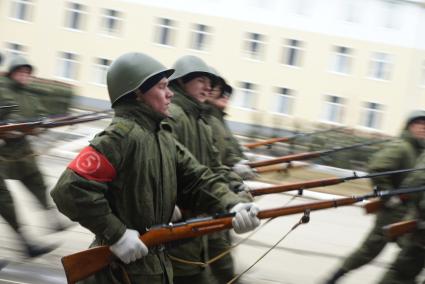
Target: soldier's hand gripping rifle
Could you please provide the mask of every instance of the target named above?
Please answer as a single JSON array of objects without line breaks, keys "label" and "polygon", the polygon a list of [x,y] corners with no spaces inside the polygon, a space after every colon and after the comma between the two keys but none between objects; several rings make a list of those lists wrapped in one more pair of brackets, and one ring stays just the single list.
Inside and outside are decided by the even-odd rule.
[{"label": "soldier's hand gripping rifle", "polygon": [[360,143],[348,146],[341,147],[337,147],[329,150],[314,151],[310,152],[305,152],[282,156],[277,158],[262,161],[250,162],[246,164],[253,168],[254,168],[283,163],[294,161],[306,160],[315,158],[331,154],[336,152],[353,149],[365,146],[388,142],[393,140],[389,139],[384,139],[386,140],[372,141],[373,142]]},{"label": "soldier's hand gripping rifle", "polygon": [[346,127],[341,126],[340,127],[336,127],[324,130],[317,131],[308,133],[302,133],[294,135],[289,137],[285,137],[273,138],[257,142],[244,144],[243,146],[249,149],[253,149],[264,145],[270,145],[279,142],[289,142],[296,139],[300,137],[314,135],[328,132],[335,131],[339,130]]},{"label": "soldier's hand gripping rifle", "polygon": [[[151,228],[139,237],[147,247],[151,247],[182,239],[197,237],[215,232],[232,228],[232,219],[236,213],[226,213],[204,218],[197,218],[174,224],[157,226]],[[66,256],[61,259],[64,268],[68,283],[73,284],[88,277],[104,268],[115,259],[108,246],[99,246]],[[258,213],[257,217],[261,219],[265,219],[288,215],[337,207],[350,205],[370,198],[379,197],[387,197],[402,194],[414,193],[418,192],[425,191],[425,186],[420,187],[409,188],[387,191],[374,191],[366,195],[349,197],[331,200],[314,202],[298,205],[282,207],[272,209],[262,210]]]},{"label": "soldier's hand gripping rifle", "polygon": [[382,176],[399,174],[412,172],[421,170],[425,170],[425,168],[412,168],[410,169],[406,169],[390,171],[380,172],[359,176],[354,172],[352,176],[344,177],[341,178],[337,177],[326,178],[288,184],[277,185],[269,187],[254,189],[250,189],[249,191],[253,196],[257,196],[274,193],[278,193],[296,190],[298,190],[300,195],[302,194],[302,190],[312,188],[325,186],[329,186],[339,184],[347,181],[361,179],[372,178]]}]

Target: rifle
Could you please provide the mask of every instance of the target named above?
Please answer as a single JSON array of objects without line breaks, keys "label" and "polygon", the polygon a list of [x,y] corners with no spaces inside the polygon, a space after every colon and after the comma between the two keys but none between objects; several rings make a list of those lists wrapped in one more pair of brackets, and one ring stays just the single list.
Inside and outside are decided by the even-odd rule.
[{"label": "rifle", "polygon": [[298,169],[311,166],[311,164],[309,163],[297,164],[289,163],[287,164],[278,164],[269,166],[259,167],[254,169],[255,173],[260,174],[260,173],[275,172],[286,172],[290,170],[291,169]]},{"label": "rifle", "polygon": [[359,176],[354,172],[352,176],[344,177],[341,178],[335,177],[321,179],[311,180],[303,182],[298,182],[289,184],[277,185],[269,187],[263,188],[253,189],[249,190],[252,196],[257,196],[274,193],[278,193],[290,191],[294,190],[298,190],[300,195],[302,194],[302,190],[306,189],[311,188],[334,185],[342,183],[347,181],[359,179],[371,178],[388,175],[407,173],[420,170],[425,170],[425,168],[415,168],[411,169],[406,169],[390,171],[380,172]]},{"label": "rifle", "polygon": [[406,221],[401,221],[391,224],[387,225],[383,227],[384,234],[388,240],[393,241],[395,241],[398,237],[408,233],[410,233],[416,230],[417,229],[423,229],[424,226],[425,225],[417,220],[404,220]]},{"label": "rifle", "polygon": [[294,154],[283,156],[276,158],[268,160],[247,163],[250,167],[254,168],[277,164],[286,162],[295,161],[306,160],[323,156],[331,154],[339,151],[348,150],[364,146],[372,145],[392,141],[391,139],[384,139],[386,140],[372,141],[373,142],[360,143],[348,146],[342,147],[338,147],[328,150],[315,151],[309,152],[305,152]]},{"label": "rifle", "polygon": [[[140,240],[148,247],[159,245],[169,242],[189,238],[197,237],[219,231],[232,228],[232,218],[237,214],[233,213],[226,213],[224,214],[218,214],[208,217],[190,219],[184,222],[173,224],[155,226],[147,230],[148,231],[140,236]],[[61,259],[67,279],[68,283],[73,284],[78,281],[82,280],[99,271],[112,262],[115,258],[108,246],[98,246],[66,256]],[[425,186],[400,189],[388,191],[374,191],[365,195],[342,198],[338,199],[314,202],[298,205],[262,210],[258,213],[257,218],[262,219],[273,218],[288,215],[324,209],[350,205],[374,197],[384,197],[425,191]]]},{"label": "rifle", "polygon": [[257,148],[257,147],[265,145],[270,145],[279,142],[289,142],[303,136],[307,136],[334,131],[344,128],[346,128],[342,126],[338,127],[336,127],[324,130],[317,131],[313,132],[296,134],[292,136],[288,137],[285,137],[273,138],[257,142],[244,144],[244,147],[251,149]]},{"label": "rifle", "polygon": [[12,131],[29,132],[36,128],[52,128],[81,123],[93,121],[111,117],[108,115],[103,115],[101,116],[92,117],[86,118],[82,118],[78,116],[68,116],[67,119],[63,118],[57,119],[30,121],[31,122],[14,123],[10,124],[0,125],[0,135],[5,134]]},{"label": "rifle", "polygon": [[70,120],[70,116],[72,119],[76,119],[89,116],[106,113],[112,112],[114,110],[112,109],[106,109],[104,110],[94,111],[78,115],[68,116],[70,115],[55,115],[54,117],[50,116],[49,118],[51,118],[55,121],[57,121]]}]

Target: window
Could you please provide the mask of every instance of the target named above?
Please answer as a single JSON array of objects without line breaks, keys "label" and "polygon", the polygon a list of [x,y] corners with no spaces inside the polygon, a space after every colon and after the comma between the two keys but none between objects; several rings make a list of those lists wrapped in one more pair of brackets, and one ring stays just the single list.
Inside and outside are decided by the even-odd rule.
[{"label": "window", "polygon": [[32,21],[33,3],[31,0],[15,0],[12,2],[11,9],[11,16],[12,18],[24,21]]},{"label": "window", "polygon": [[253,59],[259,60],[263,58],[264,48],[264,40],[265,36],[261,34],[255,33],[246,33],[246,37],[244,41],[244,52],[246,57]]},{"label": "window", "polygon": [[343,3],[344,7],[343,20],[350,23],[358,23],[360,22],[361,10],[360,12],[361,6],[361,2],[360,4],[358,0],[349,0],[340,3]]},{"label": "window", "polygon": [[232,96],[232,103],[234,106],[251,109],[254,109],[255,100],[256,94],[255,90],[256,88],[255,84],[254,84],[247,82],[241,82],[238,91],[235,95]]},{"label": "window", "polygon": [[389,80],[392,62],[391,55],[384,53],[380,52],[376,52],[372,54],[370,65],[369,76],[370,77],[374,79]]},{"label": "window", "polygon": [[286,39],[283,46],[283,54],[282,63],[286,65],[293,66],[297,66],[297,67],[301,66],[302,62],[303,46],[303,42],[295,39]]},{"label": "window", "polygon": [[193,27],[192,31],[190,48],[192,49],[199,50],[206,50],[208,45],[211,34],[210,29],[211,31],[211,28],[205,25],[201,24],[194,24]]},{"label": "window", "polygon": [[86,13],[86,7],[83,5],[78,3],[70,2],[69,1],[66,13],[66,18],[65,27],[76,30],[83,30],[84,28],[85,19]]},{"label": "window", "polygon": [[61,52],[58,59],[58,64],[57,75],[62,78],[68,79],[75,80],[77,79],[78,71],[78,55],[68,52]]},{"label": "window", "polygon": [[96,58],[93,67],[93,82],[97,84],[104,85],[106,85],[106,76],[108,68],[111,64],[111,60],[103,58]]},{"label": "window", "polygon": [[381,15],[382,15],[382,26],[385,28],[391,29],[395,29],[399,28],[400,24],[400,14],[401,6],[394,0],[386,0],[382,2],[383,7]]},{"label": "window", "polygon": [[325,99],[324,108],[323,119],[326,121],[334,123],[342,123],[343,119],[344,103],[344,99],[340,97],[328,95]]},{"label": "window", "polygon": [[331,71],[339,73],[347,74],[351,73],[350,72],[352,57],[351,58],[352,49],[342,46],[335,46],[333,52],[331,64]]},{"label": "window", "polygon": [[383,112],[383,107],[381,104],[370,102],[365,102],[362,111],[361,121],[360,124],[365,127],[369,128],[378,129],[381,127],[381,124]]},{"label": "window", "polygon": [[280,87],[275,89],[275,99],[272,105],[272,110],[275,112],[282,114],[288,115],[292,115],[293,113],[294,97],[293,90],[286,88],[282,88]]},{"label": "window", "polygon": [[164,45],[173,46],[174,44],[175,32],[175,24],[173,20],[165,18],[159,18],[156,27],[155,37],[154,41],[159,44]]},{"label": "window", "polygon": [[7,43],[6,49],[7,55],[7,56],[11,58],[18,55],[23,56],[25,57],[26,51],[26,47],[20,44],[16,43]]},{"label": "window", "polygon": [[102,28],[102,32],[103,32],[110,35],[117,35],[120,33],[122,26],[122,13],[116,10],[108,9],[103,9],[102,21],[101,24]]}]

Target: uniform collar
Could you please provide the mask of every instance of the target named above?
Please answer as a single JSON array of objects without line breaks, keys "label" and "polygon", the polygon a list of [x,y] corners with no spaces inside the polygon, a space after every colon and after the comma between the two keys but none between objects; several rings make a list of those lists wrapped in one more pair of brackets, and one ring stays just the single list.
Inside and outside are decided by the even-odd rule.
[{"label": "uniform collar", "polygon": [[197,117],[201,116],[206,110],[205,104],[203,104],[198,101],[192,97],[186,94],[184,90],[176,83],[172,83],[170,87],[174,93],[175,94],[173,100],[172,98],[172,102],[180,107],[186,112],[196,116]]},{"label": "uniform collar", "polygon": [[408,130],[403,130],[403,131],[400,136],[403,139],[407,141],[411,144],[417,149],[425,149],[425,141],[422,139],[415,138]]},{"label": "uniform collar", "polygon": [[115,107],[115,115],[118,117],[123,117],[134,121],[138,124],[151,130],[154,131],[158,130],[161,123],[166,117],[166,116],[157,112],[153,110],[148,106],[143,103],[135,101],[137,102],[125,103],[121,104]]}]

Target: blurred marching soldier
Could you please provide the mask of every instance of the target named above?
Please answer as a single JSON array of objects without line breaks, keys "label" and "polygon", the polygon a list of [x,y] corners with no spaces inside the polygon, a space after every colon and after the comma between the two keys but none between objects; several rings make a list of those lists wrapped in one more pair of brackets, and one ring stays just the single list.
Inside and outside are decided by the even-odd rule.
[{"label": "blurred marching soldier", "polygon": [[[369,173],[411,168],[414,167],[425,146],[425,111],[414,111],[409,115],[404,129],[401,134],[400,139],[389,145],[374,155],[370,160],[369,169]],[[370,262],[383,250],[387,243],[387,240],[383,234],[382,227],[401,220],[407,212],[407,206],[397,197],[393,197],[385,201],[384,206],[377,214],[374,226],[358,250],[354,252],[344,261],[342,265],[332,276],[326,283],[336,283],[338,279],[350,271],[358,268]],[[380,190],[389,190],[400,187],[407,174],[399,174],[397,175],[385,176],[373,179],[373,184]]]},{"label": "blurred marching soldier", "polygon": [[[197,57],[193,56],[183,56],[175,62],[173,67],[176,71],[171,82],[170,87],[175,95],[170,109],[171,117],[168,121],[177,140],[185,146],[195,157],[200,163],[209,167],[213,172],[218,174],[225,178],[233,190],[239,191],[245,189],[242,179],[221,163],[219,153],[215,145],[214,134],[211,128],[208,124],[205,101],[210,94],[212,81],[215,77],[211,70],[204,61]],[[201,237],[185,243],[170,251],[173,260],[174,278],[174,283],[215,283],[216,280],[211,276],[209,269],[206,269],[194,263],[205,262],[208,258],[207,241],[208,237]],[[196,216],[198,213],[188,211],[184,207],[183,214],[185,218]],[[248,202],[253,199],[247,194],[240,197]],[[228,244],[223,245],[228,249]]]},{"label": "blurred marching soldier", "polygon": [[[31,257],[38,256],[49,252],[55,247],[37,245],[32,243],[23,235],[22,230],[18,222],[12,197],[3,179],[15,179],[21,181],[26,187],[36,198],[48,214],[48,219],[54,229],[59,230],[63,229],[62,225],[57,218],[57,214],[49,203],[47,197],[47,189],[42,175],[37,165],[34,153],[29,142],[23,133],[15,132],[9,133],[7,137],[2,137],[3,143],[0,147],[0,174],[2,178],[0,182],[0,214],[17,233],[25,247],[27,254]],[[26,86],[29,82],[33,68],[25,58],[17,56],[12,60],[6,77],[4,83],[0,89],[0,100],[2,105],[18,105],[17,111],[10,112],[3,119],[21,120],[26,121],[42,117],[44,110],[34,95],[26,90]]]},{"label": "blurred marching soldier", "polygon": [[[247,160],[237,140],[233,135],[224,118],[226,114],[225,110],[228,104],[232,92],[232,88],[213,68],[212,70],[216,76],[209,96],[206,101],[207,105],[207,114],[206,119],[211,127],[215,143],[220,155],[220,159],[223,165],[230,167],[235,172],[243,178],[249,179],[256,176],[250,167],[244,164]],[[218,281],[218,283],[226,283],[234,277],[234,265],[231,253],[225,255],[210,265],[211,271],[214,276]],[[208,254],[210,258],[214,257],[225,251],[230,250],[232,243],[229,230],[212,234],[208,236]]]},{"label": "blurred marching soldier", "polygon": [[[416,230],[411,234],[404,236],[402,248],[396,258],[382,278],[379,283],[382,284],[411,284],[418,283],[414,280],[421,272],[424,267],[425,261],[425,228],[423,227]],[[409,209],[409,216],[423,224],[425,220],[425,193],[419,193],[414,195],[409,195],[409,207],[412,208],[413,216],[410,216],[411,211]],[[404,181],[401,187],[413,187],[425,185],[425,177],[423,173],[419,172],[412,172]],[[418,159],[417,169],[425,167],[425,152]]]},{"label": "blurred marching soldier", "polygon": [[208,106],[208,122],[213,131],[215,141],[220,154],[220,158],[222,163],[230,168],[244,179],[251,179],[255,177],[254,171],[246,164],[248,160],[244,154],[241,146],[231,131],[225,120],[226,113],[225,110],[227,107],[233,90],[231,86],[213,69],[216,76],[215,82],[210,94],[206,101]]},{"label": "blurred marching soldier", "polygon": [[175,70],[166,68],[160,63],[151,57],[141,53],[126,53],[114,61],[107,73],[107,87],[115,117],[107,128],[98,134],[90,143],[69,165],[60,178],[51,194],[60,211],[73,220],[78,222],[96,235],[93,245],[106,244],[110,249],[122,262],[116,261],[87,281],[99,283],[173,283],[173,269],[167,252],[163,246],[157,246],[149,249],[138,237],[154,225],[166,224],[179,218],[176,213],[176,205],[198,212],[226,212],[230,209],[238,213],[232,221],[236,232],[242,233],[252,229],[260,223],[256,215],[259,209],[252,203],[240,203],[242,199],[227,189],[224,179],[199,163],[188,150],[175,140],[168,129],[169,125],[163,120],[170,115],[168,108],[173,94],[168,87],[168,78]]}]

